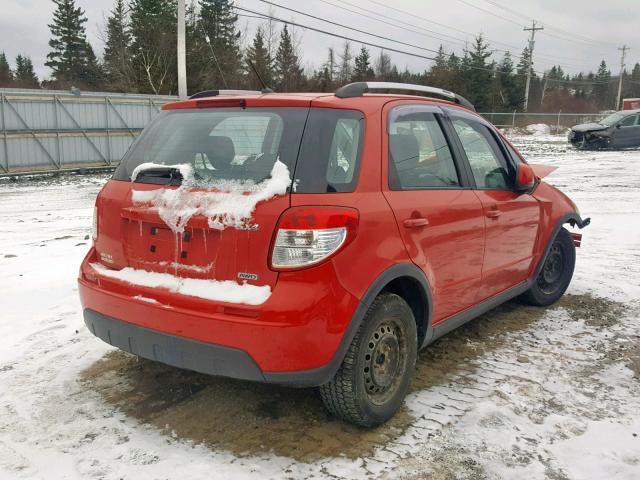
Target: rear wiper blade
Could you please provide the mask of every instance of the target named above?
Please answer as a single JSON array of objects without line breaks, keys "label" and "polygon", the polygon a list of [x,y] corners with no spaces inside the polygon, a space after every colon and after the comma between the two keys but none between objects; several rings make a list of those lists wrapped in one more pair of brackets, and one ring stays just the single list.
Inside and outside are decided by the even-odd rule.
[{"label": "rear wiper blade", "polygon": [[166,166],[168,167],[155,167],[142,170],[138,173],[133,181],[140,183],[155,183],[179,185],[183,179],[182,175],[179,169],[176,167]]}]

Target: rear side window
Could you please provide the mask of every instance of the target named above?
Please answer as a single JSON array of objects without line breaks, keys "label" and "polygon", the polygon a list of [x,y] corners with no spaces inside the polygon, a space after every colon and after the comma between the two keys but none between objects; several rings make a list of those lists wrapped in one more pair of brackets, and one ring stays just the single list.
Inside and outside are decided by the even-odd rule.
[{"label": "rear side window", "polygon": [[294,186],[294,191],[298,193],[315,193],[350,192],[354,191],[357,183],[363,141],[364,127],[364,118],[361,112],[351,110],[311,108],[306,125],[295,175]]},{"label": "rear side window", "polygon": [[[127,154],[115,172],[114,178],[120,180],[130,180],[134,169],[142,163],[151,163],[171,166],[186,164],[193,166],[196,180],[204,185],[221,180],[245,181],[258,183],[269,177],[276,160],[283,162],[292,174],[295,166],[308,109],[304,108],[211,108],[165,111],[149,126]],[[163,183],[151,174],[136,180],[148,183]]]},{"label": "rear side window", "polygon": [[638,116],[634,115],[632,115],[627,117],[620,122],[620,125],[624,127],[633,126],[637,125]]},{"label": "rear side window", "polygon": [[471,168],[477,189],[511,190],[511,182],[506,162],[496,140],[486,126],[477,121],[453,117],[452,122],[455,130],[461,142]]},{"label": "rear side window", "polygon": [[451,151],[440,126],[434,114],[429,112],[418,112],[409,110],[406,114],[400,113],[403,109],[398,109],[398,116],[392,119],[389,125],[389,187],[394,190],[405,190],[435,188],[454,188],[460,185]]}]

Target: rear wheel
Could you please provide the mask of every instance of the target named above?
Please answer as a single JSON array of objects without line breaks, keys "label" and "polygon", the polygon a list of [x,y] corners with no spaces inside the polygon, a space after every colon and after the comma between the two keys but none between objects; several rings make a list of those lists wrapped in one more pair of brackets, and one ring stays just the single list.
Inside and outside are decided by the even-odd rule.
[{"label": "rear wheel", "polygon": [[545,259],[541,270],[530,289],[520,297],[528,304],[540,306],[547,306],[557,301],[565,292],[571,281],[575,265],[575,246],[569,232],[563,228],[557,234]]},{"label": "rear wheel", "polygon": [[383,423],[392,417],[400,407],[409,388],[414,372],[417,353],[417,330],[413,314],[408,304],[399,295],[384,293],[377,297],[370,307],[361,325],[351,343],[341,366],[332,380],[328,383],[320,387],[321,396],[326,407],[332,414],[349,422],[366,427],[372,427]]}]

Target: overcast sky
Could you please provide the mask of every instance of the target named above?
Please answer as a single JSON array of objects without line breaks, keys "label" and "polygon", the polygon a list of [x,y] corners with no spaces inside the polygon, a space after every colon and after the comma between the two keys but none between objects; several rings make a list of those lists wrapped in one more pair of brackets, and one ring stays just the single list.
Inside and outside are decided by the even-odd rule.
[{"label": "overcast sky", "polygon": [[[476,34],[483,33],[491,43],[499,60],[506,49],[519,56],[529,35],[521,29],[533,19],[545,26],[545,30],[537,33],[534,59],[537,72],[559,63],[569,72],[596,70],[599,61],[604,58],[615,74],[619,71],[620,53],[616,48],[625,44],[631,47],[626,64],[631,67],[640,60],[640,0],[396,0],[392,1],[378,0],[272,0],[276,3],[369,32],[421,47],[419,49],[368,36],[264,4],[258,0],[236,0],[236,6],[262,12],[270,11],[277,17],[378,44],[431,57],[435,54],[424,49],[436,50],[442,42],[448,51],[461,52],[465,41],[471,41]],[[50,0],[0,0],[0,51],[4,51],[13,66],[15,56],[20,53],[31,56],[38,76],[47,78],[51,72],[44,65],[48,51],[49,27],[55,4]],[[105,17],[113,5],[113,0],[77,0],[77,4],[86,11],[88,37],[97,53],[102,54]],[[341,48],[342,40],[300,28],[296,28],[304,53],[304,63],[307,69],[320,64],[325,60],[327,47]],[[423,70],[431,61],[391,52],[392,59],[400,69]],[[241,16],[240,25],[250,38],[260,20]],[[504,6],[509,10],[498,8],[491,3]],[[404,25],[403,29],[389,24]],[[371,48],[375,56],[378,50]],[[386,24],[375,19],[384,19]]]}]

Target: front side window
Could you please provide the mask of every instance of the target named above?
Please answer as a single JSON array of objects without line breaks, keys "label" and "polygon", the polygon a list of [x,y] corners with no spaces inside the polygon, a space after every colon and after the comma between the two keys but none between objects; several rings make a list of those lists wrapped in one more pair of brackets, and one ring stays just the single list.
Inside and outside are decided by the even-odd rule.
[{"label": "front side window", "polygon": [[433,113],[416,111],[408,108],[404,114],[400,108],[396,116],[391,119],[388,130],[389,136],[389,185],[392,190],[406,190],[436,188],[452,188],[460,185],[451,151],[436,117]]},{"label": "front side window", "polygon": [[501,160],[502,154],[495,139],[487,127],[481,123],[471,120],[459,118],[451,119],[456,133],[457,133],[469,162],[477,189],[511,190],[511,180],[504,161]]},{"label": "front side window", "polygon": [[598,123],[607,127],[610,127],[616,124],[622,119],[624,118],[624,113],[618,112],[616,112],[600,120]]}]

